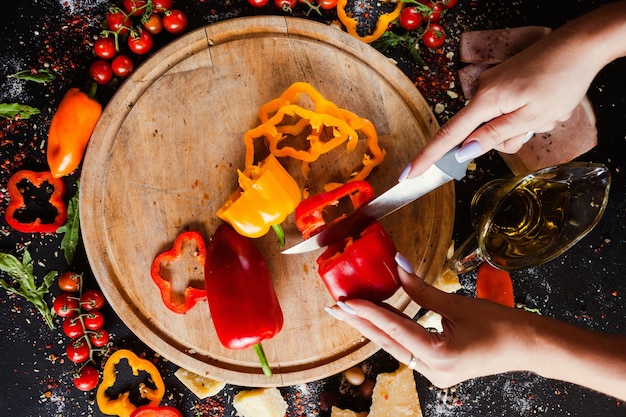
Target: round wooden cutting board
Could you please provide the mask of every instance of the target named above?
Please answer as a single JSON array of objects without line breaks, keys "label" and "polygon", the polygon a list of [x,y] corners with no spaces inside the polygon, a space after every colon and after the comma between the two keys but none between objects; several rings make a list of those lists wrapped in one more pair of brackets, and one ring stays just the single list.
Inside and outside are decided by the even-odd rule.
[{"label": "round wooden cutting board", "polygon": [[[237,186],[237,169],[243,169],[244,157],[243,132],[258,125],[258,107],[281,94],[293,82],[306,81],[339,106],[371,120],[376,127],[387,158],[368,177],[378,195],[395,184],[402,169],[439,127],[430,109],[411,81],[391,62],[373,48],[335,28],[307,20],[285,17],[256,17],[235,19],[210,25],[187,34],[154,54],[124,82],[104,111],[89,144],[81,176],[80,212],[83,237],[90,265],[111,306],[133,332],[152,349],[182,367],[209,377],[242,386],[285,386],[320,379],[342,371],[368,358],[379,349],[350,327],[330,317],[323,308],[334,304],[316,273],[316,260],[323,250],[300,255],[281,255],[273,232],[254,241],[266,258],[286,320],[282,332],[262,344],[275,374],[270,380],[263,375],[253,348],[237,351],[224,348],[218,341],[206,301],[184,314],[173,313],[164,306],[158,289],[150,277],[150,265],[157,254],[169,249],[177,234],[189,229],[200,231],[208,243],[220,221],[214,214]],[[449,183],[384,219],[383,224],[401,252],[412,261],[421,275],[432,281],[442,268],[452,232],[454,216],[454,185]],[[354,158],[342,149],[313,164],[310,178],[305,184],[297,161],[280,159],[296,179],[312,192],[319,192],[323,183],[347,180],[350,173],[358,169],[362,152]],[[400,290],[388,302],[413,317],[420,308]],[[288,247],[301,241],[292,213],[284,224]]]}]

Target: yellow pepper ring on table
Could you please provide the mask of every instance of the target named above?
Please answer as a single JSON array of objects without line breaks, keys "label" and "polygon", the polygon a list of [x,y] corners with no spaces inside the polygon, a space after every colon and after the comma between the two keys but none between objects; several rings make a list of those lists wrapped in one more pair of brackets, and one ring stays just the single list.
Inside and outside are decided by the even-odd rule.
[{"label": "yellow pepper ring on table", "polygon": [[337,7],[337,15],[342,24],[345,26],[348,33],[366,43],[370,43],[380,38],[387,29],[389,24],[395,20],[399,15],[404,5],[404,1],[398,1],[396,6],[393,11],[381,15],[376,22],[375,29],[371,34],[364,36],[359,35],[357,30],[359,23],[356,19],[349,17],[345,9],[349,0],[338,0]]},{"label": "yellow pepper ring on table", "polygon": [[267,158],[258,165],[249,165],[244,172],[239,171],[239,189],[235,191],[217,212],[217,217],[229,223],[239,234],[252,238],[260,237],[266,234],[272,226],[281,224],[290,213],[294,211],[301,199],[301,192],[298,184],[271,153]]}]

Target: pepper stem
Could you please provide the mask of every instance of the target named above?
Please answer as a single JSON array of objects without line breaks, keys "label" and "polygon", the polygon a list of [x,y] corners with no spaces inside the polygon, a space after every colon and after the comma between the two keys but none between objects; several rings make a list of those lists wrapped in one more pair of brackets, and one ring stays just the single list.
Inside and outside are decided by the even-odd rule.
[{"label": "pepper stem", "polygon": [[280,248],[284,247],[285,243],[285,236],[284,231],[281,225],[280,224],[276,224],[271,226],[275,233],[278,239],[278,245]]},{"label": "pepper stem", "polygon": [[273,373],[270,367],[265,354],[261,343],[260,342],[254,345],[254,349],[259,359],[263,372],[267,378],[271,378],[273,375]]}]

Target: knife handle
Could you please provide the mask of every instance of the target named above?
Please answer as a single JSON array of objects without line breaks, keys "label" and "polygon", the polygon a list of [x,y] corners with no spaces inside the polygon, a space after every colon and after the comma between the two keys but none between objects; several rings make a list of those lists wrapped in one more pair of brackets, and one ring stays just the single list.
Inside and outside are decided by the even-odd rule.
[{"label": "knife handle", "polygon": [[435,164],[438,168],[455,179],[455,180],[459,180],[466,176],[466,172],[469,165],[472,159],[463,162],[459,162],[456,158],[456,154],[460,147],[460,145],[455,147],[446,153],[443,157],[438,160]]}]

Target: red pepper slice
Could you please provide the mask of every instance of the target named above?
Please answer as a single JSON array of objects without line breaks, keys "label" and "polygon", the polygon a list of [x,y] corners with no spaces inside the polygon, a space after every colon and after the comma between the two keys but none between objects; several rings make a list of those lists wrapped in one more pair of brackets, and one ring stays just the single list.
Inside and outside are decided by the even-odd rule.
[{"label": "red pepper slice", "polygon": [[37,172],[28,170],[20,170],[13,174],[6,185],[10,201],[5,213],[5,219],[11,228],[24,233],[53,233],[64,224],[67,218],[67,208],[64,201],[65,185],[62,179],[53,177],[50,171]]},{"label": "red pepper slice", "polygon": [[174,407],[168,406],[153,406],[148,405],[139,407],[133,411],[130,417],[183,417],[180,411]]},{"label": "red pepper slice", "polygon": [[[218,227],[208,248],[205,269],[206,288],[211,317],[219,339],[224,347],[240,350],[254,345],[258,355],[262,354],[260,342],[271,338],[281,330],[283,325],[283,314],[263,255],[250,239],[237,233],[229,224],[223,223]],[[263,356],[259,356],[265,373],[268,377],[272,374]]]},{"label": "red pepper slice", "polygon": [[[204,285],[204,269],[206,257],[206,246],[202,235],[194,231],[186,231],[178,235],[173,244],[171,249],[156,256],[151,266],[151,275],[160,290],[163,301],[167,308],[176,313],[183,314],[193,308],[198,301],[205,300],[207,296],[205,289],[198,286]],[[180,287],[181,283],[187,283],[185,288]]]},{"label": "red pepper slice", "polygon": [[318,272],[331,296],[337,301],[355,298],[365,299],[375,302],[379,302],[391,297],[400,286],[399,278],[395,261],[396,247],[391,238],[378,221],[374,221],[355,239],[349,237],[328,247],[317,260]]},{"label": "red pepper slice", "polygon": [[476,291],[476,297],[486,299],[510,307],[515,307],[512,281],[508,271],[504,270],[498,269],[487,263],[482,263],[477,270]]},{"label": "red pepper slice", "polygon": [[353,211],[373,199],[374,195],[373,187],[366,181],[360,180],[348,182],[332,190],[315,195],[302,201],[296,208],[295,214],[296,218],[296,226],[302,233],[303,239],[307,239],[320,232],[324,226],[337,222],[348,215],[348,210],[341,210],[339,215],[334,217],[334,219],[328,222],[324,218],[327,209],[331,206],[338,206],[341,200],[346,197],[349,197],[352,204]]}]

